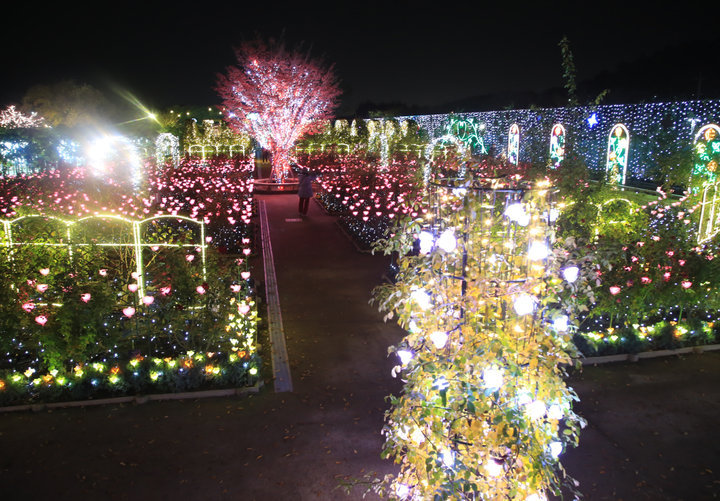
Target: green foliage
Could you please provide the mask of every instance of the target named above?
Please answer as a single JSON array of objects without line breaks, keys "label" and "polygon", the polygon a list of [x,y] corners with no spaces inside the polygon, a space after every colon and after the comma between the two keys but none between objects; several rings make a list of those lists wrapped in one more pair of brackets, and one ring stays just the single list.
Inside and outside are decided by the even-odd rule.
[{"label": "green foliage", "polygon": [[563,76],[564,80],[564,87],[567,91],[568,95],[568,106],[578,106],[579,104],[576,93],[577,89],[576,80],[576,71],[572,51],[570,47],[570,43],[566,35],[562,39],[558,44],[561,50]]},{"label": "green foliage", "polygon": [[[400,464],[400,475],[369,484],[369,488],[394,498],[441,499],[523,499],[549,491],[559,493],[560,486],[567,481],[554,453],[576,443],[582,420],[571,411],[575,395],[563,382],[564,367],[575,353],[568,330],[550,327],[551,320],[565,313],[557,307],[556,290],[559,282],[540,265],[528,261],[525,254],[530,239],[545,236],[539,217],[548,206],[543,205],[547,191],[530,191],[522,199],[523,208],[536,216],[528,228],[510,222],[502,216],[508,191],[495,191],[470,179],[461,186],[437,187],[424,201],[433,217],[406,219],[393,231],[395,236],[379,245],[388,253],[400,253],[398,281],[377,288],[374,299],[387,319],[394,318],[409,332],[399,345],[388,349],[401,359],[394,371],[406,382],[401,396],[390,396],[391,410],[386,413],[384,456]],[[456,236],[457,246],[443,249],[437,244],[416,254],[411,253],[421,232],[438,236],[450,232]],[[538,303],[535,313],[526,316],[514,313],[513,298],[530,293]]]},{"label": "green foliage", "polygon": [[[26,243],[18,246],[0,246],[0,347],[7,358],[0,360],[0,368],[5,370],[0,385],[10,384],[14,377],[21,377],[13,391],[0,394],[0,400],[21,398],[66,398],[104,389],[119,393],[123,387],[134,392],[147,391],[148,378],[136,376],[113,382],[107,378],[113,375],[101,370],[104,384],[84,382],[75,386],[60,384],[58,378],[78,379],[73,372],[85,366],[112,360],[117,364],[139,353],[164,359],[176,357],[180,353],[242,353],[241,359],[253,353],[256,317],[246,284],[237,297],[230,286],[239,281],[235,261],[223,259],[209,248],[206,264],[207,282],[203,278],[203,265],[194,245],[182,246],[195,241],[190,229],[162,220],[149,229],[147,235],[148,246],[143,253],[144,262],[145,303],[134,290],[136,266],[133,255],[126,247],[100,245],[113,236],[122,244],[122,232],[108,224],[104,224],[105,238],[96,243],[93,226],[89,225],[77,233],[71,253],[66,245],[58,245],[65,235],[52,219],[27,219],[28,228],[16,228],[18,232],[35,235]],[[201,384],[192,383],[190,374],[179,372],[173,381],[151,386],[155,388],[194,388]],[[228,381],[245,378],[249,369],[257,366],[254,357],[241,374],[229,366],[221,370]],[[53,379],[46,389],[31,386],[21,389],[33,379],[33,373]],[[248,313],[239,313],[239,300],[248,305]],[[210,374],[201,374],[202,386]],[[80,245],[84,238],[91,244]]]}]

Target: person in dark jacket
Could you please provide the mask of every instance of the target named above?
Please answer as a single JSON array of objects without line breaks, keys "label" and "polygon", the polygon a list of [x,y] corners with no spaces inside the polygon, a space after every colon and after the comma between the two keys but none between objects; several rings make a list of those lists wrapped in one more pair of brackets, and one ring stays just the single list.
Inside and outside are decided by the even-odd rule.
[{"label": "person in dark jacket", "polygon": [[307,215],[309,207],[309,201],[313,194],[312,184],[319,175],[318,173],[312,173],[306,168],[300,168],[293,164],[293,170],[298,174],[298,195],[299,199],[298,210],[299,214],[303,216]]}]

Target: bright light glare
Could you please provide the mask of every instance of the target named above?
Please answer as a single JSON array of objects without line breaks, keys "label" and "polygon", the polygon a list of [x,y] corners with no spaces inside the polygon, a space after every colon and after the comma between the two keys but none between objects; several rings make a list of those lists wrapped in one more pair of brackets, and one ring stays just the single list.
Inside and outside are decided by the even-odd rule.
[{"label": "bright light glare", "polygon": [[120,135],[105,135],[94,139],[86,145],[86,156],[89,168],[95,176],[122,178],[127,179],[136,184],[140,181],[141,163],[140,156],[136,148],[129,139]]}]

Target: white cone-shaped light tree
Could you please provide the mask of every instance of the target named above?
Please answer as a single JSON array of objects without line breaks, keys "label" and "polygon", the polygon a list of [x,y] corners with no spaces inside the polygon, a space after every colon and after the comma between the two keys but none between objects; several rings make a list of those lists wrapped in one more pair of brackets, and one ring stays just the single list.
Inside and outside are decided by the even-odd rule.
[{"label": "white cone-shaped light tree", "polygon": [[302,135],[318,130],[324,121],[332,118],[331,114],[341,92],[333,68],[310,58],[309,54],[296,50],[287,50],[282,43],[273,41],[267,43],[258,40],[245,43],[235,50],[238,65],[228,67],[225,75],[219,75],[217,89],[223,101],[225,119],[234,130],[251,135],[264,147],[272,152],[272,178],[281,183],[289,174],[290,152],[295,143]]}]

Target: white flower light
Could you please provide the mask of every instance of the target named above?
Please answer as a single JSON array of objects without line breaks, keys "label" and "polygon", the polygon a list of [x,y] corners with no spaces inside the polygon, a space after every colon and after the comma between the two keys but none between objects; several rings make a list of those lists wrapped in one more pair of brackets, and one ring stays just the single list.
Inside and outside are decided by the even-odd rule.
[{"label": "white flower light", "polygon": [[486,368],[483,372],[482,378],[483,378],[485,388],[492,391],[496,391],[503,385],[504,381],[504,375],[502,369],[494,368]]},{"label": "white flower light", "polygon": [[403,366],[408,364],[407,363],[412,359],[413,354],[411,351],[407,350],[399,350],[396,352]]},{"label": "white flower light", "polygon": [[448,337],[448,333],[441,331],[434,331],[429,337],[431,341],[437,349],[442,349],[445,345],[447,341]]},{"label": "white flower light", "polygon": [[454,454],[452,451],[446,450],[441,453],[441,460],[444,465],[448,468],[453,468],[454,464]]},{"label": "white flower light", "polygon": [[418,445],[423,443],[425,439],[425,437],[420,428],[415,428],[411,434],[410,437],[411,440]]},{"label": "white flower light", "polygon": [[520,203],[513,203],[515,204],[508,205],[504,211],[504,215],[512,221],[517,222],[521,219],[525,217],[526,214],[523,205]]},{"label": "white flower light", "polygon": [[431,296],[423,289],[416,289],[412,292],[411,297],[417,304],[422,310],[428,310],[431,306]]},{"label": "white flower light", "polygon": [[531,218],[530,214],[526,213],[524,213],[516,220],[517,224],[523,227],[527,226],[530,222]]},{"label": "white flower light", "polygon": [[563,332],[567,331],[568,327],[568,318],[565,314],[561,316],[556,318],[553,322],[553,327],[559,332]]},{"label": "white flower light", "polygon": [[574,283],[577,279],[579,274],[579,268],[576,266],[570,266],[563,269],[562,272],[563,278],[570,283]]},{"label": "white flower light", "polygon": [[484,464],[484,468],[488,475],[492,477],[496,477],[502,474],[504,470],[502,465],[493,459],[490,459]]},{"label": "white flower light", "polygon": [[436,244],[444,251],[449,253],[455,250],[457,246],[457,241],[453,229],[446,229],[440,236]]},{"label": "white flower light", "polygon": [[549,419],[559,420],[563,418],[564,414],[560,406],[556,404],[554,404],[549,407],[548,412],[547,414]]},{"label": "white flower light", "polygon": [[534,420],[538,420],[544,417],[547,410],[545,403],[539,400],[536,400],[527,405],[526,410],[529,417]]},{"label": "white flower light", "polygon": [[398,484],[396,487],[396,494],[398,498],[403,499],[408,497],[410,493],[410,488],[405,484]]},{"label": "white flower light", "polygon": [[553,458],[557,459],[562,452],[563,448],[562,443],[560,442],[551,442],[549,445],[550,453]]},{"label": "white flower light", "polygon": [[519,294],[514,300],[513,306],[517,315],[521,316],[533,313],[535,308],[536,298],[533,296],[526,294]]},{"label": "white flower light", "polygon": [[548,257],[550,251],[549,250],[547,245],[542,241],[533,241],[529,247],[528,254],[528,258],[533,261],[542,260]]},{"label": "white flower light", "polygon": [[427,254],[431,252],[434,244],[434,236],[431,232],[423,231],[419,235],[420,254]]}]

